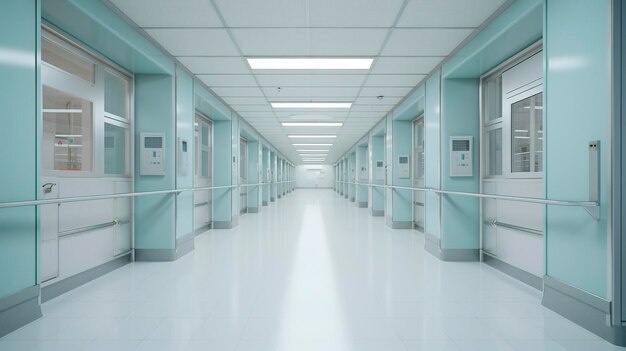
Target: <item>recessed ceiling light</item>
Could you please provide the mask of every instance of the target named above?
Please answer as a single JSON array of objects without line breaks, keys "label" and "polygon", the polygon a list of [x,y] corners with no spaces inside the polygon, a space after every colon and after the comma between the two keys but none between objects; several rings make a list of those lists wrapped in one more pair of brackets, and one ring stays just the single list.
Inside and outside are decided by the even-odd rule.
[{"label": "recessed ceiling light", "polygon": [[323,146],[333,146],[333,144],[331,143],[294,143],[293,146],[316,146],[314,147]]},{"label": "recessed ceiling light", "polygon": [[373,62],[373,58],[247,58],[248,63],[252,69],[296,70],[315,70],[319,69],[324,70],[335,70],[339,69],[350,70],[366,70],[370,69]]},{"label": "recessed ceiling light", "polygon": [[347,102],[272,102],[271,106],[276,109],[280,108],[285,109],[350,109],[353,103]]},{"label": "recessed ceiling light", "polygon": [[297,152],[329,152],[329,150],[327,149],[296,149]]},{"label": "recessed ceiling light", "polygon": [[326,154],[300,154],[301,157],[325,157],[328,155]]},{"label": "recessed ceiling light", "polygon": [[337,122],[282,122],[282,126],[287,127],[339,127],[343,126],[343,123]]},{"label": "recessed ceiling light", "polygon": [[289,138],[336,138],[336,135],[288,135]]}]

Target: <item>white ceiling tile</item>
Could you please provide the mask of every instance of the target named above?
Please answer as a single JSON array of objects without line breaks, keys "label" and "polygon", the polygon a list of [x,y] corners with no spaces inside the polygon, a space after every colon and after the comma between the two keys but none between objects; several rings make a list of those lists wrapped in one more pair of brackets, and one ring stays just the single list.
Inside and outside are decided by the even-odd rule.
[{"label": "white ceiling tile", "polygon": [[235,56],[239,54],[232,41],[225,30],[213,28],[209,29],[201,28],[168,28],[164,29],[160,28],[158,29],[146,29],[146,32],[153,38],[171,54],[175,56]]},{"label": "white ceiling tile", "polygon": [[346,55],[347,56],[374,56],[378,54],[383,44],[388,31],[387,29],[336,29],[326,28],[324,29],[310,29],[310,51],[309,55],[332,56]]},{"label": "white ceiling tile", "polygon": [[361,86],[367,76],[363,74],[313,74],[305,75],[297,74],[293,75],[289,74],[257,74],[256,77],[261,86],[270,87],[278,87],[297,86],[301,87],[314,86]]},{"label": "white ceiling tile", "polygon": [[233,27],[306,27],[306,0],[300,0],[216,0],[215,2],[219,10],[223,16],[228,26]]},{"label": "white ceiling tile", "polygon": [[221,27],[222,24],[215,12],[209,1],[203,0],[179,0],[175,1],[167,0],[111,0],[112,3],[138,25],[141,27]]},{"label": "white ceiling tile", "polygon": [[385,115],[385,112],[381,111],[373,111],[375,112],[369,111],[351,111],[349,115],[350,119],[354,118],[361,119],[371,119],[369,118],[379,119]]},{"label": "white ceiling tile", "polygon": [[307,34],[307,29],[301,28],[255,28],[253,29],[246,28],[242,29],[230,29],[244,56],[299,56],[308,55]]},{"label": "white ceiling tile", "polygon": [[367,103],[365,104],[354,104],[350,110],[350,114],[352,114],[356,112],[386,112],[392,109],[395,106],[392,104],[371,104]]},{"label": "white ceiling tile", "polygon": [[282,87],[279,93],[277,88],[272,87],[270,88],[262,88],[268,98],[299,97],[303,100],[306,101],[313,97],[325,97],[329,96],[338,97],[346,97],[345,101],[350,101],[355,98],[359,91],[359,87]]},{"label": "white ceiling tile", "polygon": [[215,87],[211,89],[217,94],[222,97],[234,97],[238,96],[243,97],[263,97],[262,91],[257,87]]},{"label": "white ceiling tile", "polygon": [[405,86],[414,87],[426,77],[424,74],[420,75],[412,75],[408,74],[402,75],[381,75],[371,74],[367,79],[364,86],[382,86],[403,87]]},{"label": "white ceiling tile", "polygon": [[442,61],[444,57],[379,57],[375,62],[371,72],[374,74],[428,74]]},{"label": "white ceiling tile", "polygon": [[266,102],[263,104],[257,104],[253,105],[245,104],[230,104],[230,107],[236,111],[241,112],[271,112],[272,110],[271,106]]},{"label": "white ceiling tile", "polygon": [[481,24],[507,0],[505,0],[410,0],[397,25],[399,27],[477,27]]},{"label": "white ceiling tile", "polygon": [[360,104],[378,104],[385,105],[390,104],[394,105],[401,101],[403,97],[401,97],[385,96],[383,100],[379,100],[378,98],[369,96],[360,96],[356,99],[355,103]]},{"label": "white ceiling tile", "polygon": [[241,57],[178,57],[178,60],[194,74],[242,74],[249,73],[249,69]]},{"label": "white ceiling tile", "polygon": [[229,104],[256,105],[261,104],[266,102],[266,99],[263,97],[224,97],[223,100],[227,102]]},{"label": "white ceiling tile", "polygon": [[359,96],[403,96],[407,95],[414,87],[364,87],[360,92]]},{"label": "white ceiling tile", "polygon": [[402,0],[344,0],[340,1],[334,0],[316,0],[309,3],[310,25],[314,27],[391,27],[403,2]]},{"label": "white ceiling tile", "polygon": [[395,29],[392,33],[383,51],[383,55],[390,56],[445,56],[449,54],[466,38],[472,33],[473,29],[429,28],[424,29]]},{"label": "white ceiling tile", "polygon": [[210,87],[227,86],[237,86],[241,87],[248,86],[252,86],[256,87],[257,85],[253,75],[227,75],[196,75],[199,79]]},{"label": "white ceiling tile", "polygon": [[273,112],[256,112],[242,111],[238,111],[239,114],[243,117],[247,119],[250,118],[275,118],[275,116]]}]

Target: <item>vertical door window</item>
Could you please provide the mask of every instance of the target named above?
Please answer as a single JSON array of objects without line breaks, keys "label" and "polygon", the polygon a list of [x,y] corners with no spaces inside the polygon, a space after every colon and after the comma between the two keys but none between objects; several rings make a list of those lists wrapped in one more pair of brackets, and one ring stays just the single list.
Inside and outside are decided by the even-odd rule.
[{"label": "vertical door window", "polygon": [[71,171],[92,171],[92,146],[93,124],[93,103],[45,85],[42,90],[43,98],[43,136],[42,151],[43,169],[48,170]]},{"label": "vertical door window", "polygon": [[417,179],[424,177],[424,129],[423,118],[421,118],[414,123],[414,144],[414,177]]},{"label": "vertical door window", "polygon": [[128,155],[129,133],[127,128],[117,126],[109,123],[105,123],[104,134],[104,164],[105,174],[110,175],[127,176],[129,173],[129,159]]},{"label": "vertical door window", "polygon": [[483,176],[489,177],[496,176],[502,176],[503,162],[503,144],[502,134],[503,128],[502,99],[502,75],[499,73],[483,79],[481,94],[482,94],[483,140],[483,155],[484,159],[483,170]]},{"label": "vertical door window", "polygon": [[511,173],[536,172],[542,172],[542,166],[543,127],[542,118],[542,93],[539,93],[514,103],[511,106]]}]

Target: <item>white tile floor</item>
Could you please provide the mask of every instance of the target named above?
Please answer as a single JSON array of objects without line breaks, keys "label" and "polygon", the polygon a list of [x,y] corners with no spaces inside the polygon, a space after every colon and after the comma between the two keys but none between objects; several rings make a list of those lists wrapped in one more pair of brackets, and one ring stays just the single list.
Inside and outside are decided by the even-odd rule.
[{"label": "white tile floor", "polygon": [[621,350],[541,306],[539,292],[479,263],[444,263],[425,252],[423,235],[411,230],[393,230],[385,226],[382,218],[369,217],[367,209],[361,209],[329,190],[298,190],[256,214],[244,215],[236,229],[210,231],[196,239],[196,251],[175,262],[131,264],[43,305],[44,317],[0,340],[0,350],[150,350],[255,350],[339,351],[480,350]]}]

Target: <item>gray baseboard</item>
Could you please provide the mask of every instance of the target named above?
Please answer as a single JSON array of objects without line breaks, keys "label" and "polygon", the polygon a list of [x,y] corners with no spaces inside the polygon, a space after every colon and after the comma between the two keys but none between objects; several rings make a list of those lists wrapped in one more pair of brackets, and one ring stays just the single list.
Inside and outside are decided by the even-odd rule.
[{"label": "gray baseboard", "polygon": [[248,213],[259,213],[259,211],[258,207],[249,207],[247,210]]},{"label": "gray baseboard", "polygon": [[266,200],[262,201],[262,206],[268,206],[268,201],[264,201]]},{"label": "gray baseboard", "polygon": [[0,338],[43,316],[39,305],[40,285],[35,285],[0,299]]},{"label": "gray baseboard", "polygon": [[356,200],[353,196],[351,199],[350,197],[350,202],[355,202]]},{"label": "gray baseboard", "polygon": [[367,208],[368,206],[368,202],[358,202],[358,207],[361,208]]},{"label": "gray baseboard", "polygon": [[344,195],[343,191],[342,190],[341,192],[338,193],[342,196]]},{"label": "gray baseboard", "polygon": [[214,221],[213,224],[214,229],[232,229],[233,227],[233,222],[231,221]]},{"label": "gray baseboard", "polygon": [[348,199],[348,195],[346,193],[344,196],[345,199]]},{"label": "gray baseboard", "polygon": [[392,229],[412,229],[413,227],[413,222],[411,221],[392,221],[392,226],[391,224]]},{"label": "gray baseboard", "polygon": [[270,200],[271,202],[275,202],[275,198],[273,197],[271,197]]},{"label": "gray baseboard", "polygon": [[135,261],[156,262],[162,262],[175,261],[177,258],[177,254],[176,249],[135,249]]},{"label": "gray baseboard", "polygon": [[543,279],[516,267],[500,260],[499,259],[488,254],[483,253],[483,262],[496,269],[526,284],[538,290],[543,290]]},{"label": "gray baseboard", "polygon": [[593,333],[614,344],[621,346],[626,346],[626,328],[619,326],[607,326],[607,322],[610,317],[610,302],[551,277],[545,275],[544,280],[544,290],[542,304],[553,311],[574,322]]},{"label": "gray baseboard", "polygon": [[468,261],[475,262],[479,261],[479,249],[440,249],[439,258],[443,261],[460,262],[464,262]]},{"label": "gray baseboard", "polygon": [[425,244],[424,247],[425,251],[440,259],[441,258],[440,239],[432,234],[424,233],[425,240]]},{"label": "gray baseboard", "polygon": [[276,198],[281,199],[282,195],[280,194],[276,196],[278,197]]},{"label": "gray baseboard", "polygon": [[186,235],[181,237],[176,240],[176,247],[177,259],[193,251],[195,247],[194,242],[195,235],[194,233],[190,233]]},{"label": "gray baseboard", "polygon": [[384,215],[384,210],[372,210],[372,216],[377,217],[383,217]]},{"label": "gray baseboard", "polygon": [[212,228],[212,224],[210,223],[202,227],[198,228],[194,230],[194,235],[197,236],[202,234],[208,230],[209,230]]},{"label": "gray baseboard", "polygon": [[119,257],[110,261],[77,274],[41,288],[41,301],[42,303],[50,300],[76,288],[117,269],[131,262],[131,254],[129,253]]}]

